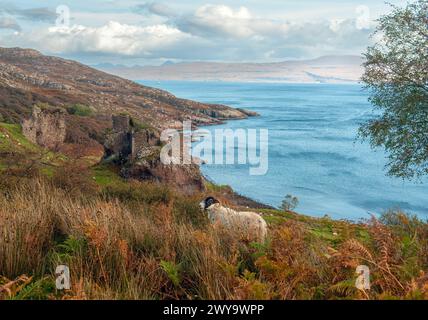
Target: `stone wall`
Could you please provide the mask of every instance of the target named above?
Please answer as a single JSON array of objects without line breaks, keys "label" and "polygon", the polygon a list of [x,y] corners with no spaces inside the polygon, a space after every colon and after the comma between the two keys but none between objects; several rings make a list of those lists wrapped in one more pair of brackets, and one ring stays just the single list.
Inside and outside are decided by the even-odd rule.
[{"label": "stone wall", "polygon": [[160,141],[159,136],[153,131],[145,129],[147,130],[141,130],[137,132],[133,132],[131,139],[131,160],[137,160],[142,157],[142,156],[148,147],[154,147],[159,145]]},{"label": "stone wall", "polygon": [[65,112],[63,109],[47,108],[41,108],[34,106],[30,119],[25,119],[22,123],[23,133],[30,141],[48,149],[55,150],[64,144],[66,136],[66,131]]},{"label": "stone wall", "polygon": [[119,158],[119,162],[123,163],[129,161],[135,161],[144,156],[147,152],[147,148],[159,146],[160,141],[159,136],[154,130],[146,129],[136,129],[132,124],[131,118],[126,115],[115,115],[111,118],[113,123],[112,131],[107,137],[105,146],[106,148],[106,156],[115,155]]},{"label": "stone wall", "polygon": [[131,120],[129,115],[115,115],[112,117],[113,125],[113,131],[116,132],[126,132],[130,131],[131,127]]}]

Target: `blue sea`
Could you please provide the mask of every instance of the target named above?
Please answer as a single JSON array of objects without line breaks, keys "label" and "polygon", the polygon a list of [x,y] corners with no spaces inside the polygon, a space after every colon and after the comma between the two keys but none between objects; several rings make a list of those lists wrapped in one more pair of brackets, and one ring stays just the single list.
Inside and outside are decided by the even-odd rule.
[{"label": "blue sea", "polygon": [[139,81],[143,84],[164,89],[180,97],[208,103],[217,103],[258,112],[260,117],[232,121],[220,126],[207,127],[208,131],[218,128],[245,128],[269,129],[269,170],[265,176],[250,176],[247,165],[202,165],[203,174],[218,184],[228,184],[239,193],[275,207],[279,207],[283,199],[288,193],[299,198],[299,204],[295,211],[308,215],[317,216],[328,215],[333,218],[356,220],[362,218],[369,218],[369,213],[377,215],[391,208],[400,208],[407,212],[416,214],[425,220],[428,216],[428,182],[410,182],[387,176],[385,168],[387,161],[383,149],[373,151],[367,143],[362,143],[356,139],[359,124],[371,118],[373,113],[367,94],[359,85],[243,83],[167,81],[158,82],[147,81]]}]

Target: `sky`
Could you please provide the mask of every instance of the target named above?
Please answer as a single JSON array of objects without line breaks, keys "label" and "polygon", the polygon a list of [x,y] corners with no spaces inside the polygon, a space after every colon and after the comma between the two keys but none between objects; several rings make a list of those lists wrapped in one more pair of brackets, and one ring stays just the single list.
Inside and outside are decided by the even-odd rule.
[{"label": "sky", "polygon": [[[382,0],[212,0],[208,1],[190,0],[170,1],[118,0],[12,0],[0,0],[0,47],[20,47],[37,49],[46,54],[70,58],[89,64],[110,63],[128,65],[158,65],[168,61],[273,62],[294,59],[309,59],[327,55],[359,55],[375,40],[371,36],[376,26],[376,19],[392,9]],[[405,5],[405,0],[388,0],[395,5]]]}]

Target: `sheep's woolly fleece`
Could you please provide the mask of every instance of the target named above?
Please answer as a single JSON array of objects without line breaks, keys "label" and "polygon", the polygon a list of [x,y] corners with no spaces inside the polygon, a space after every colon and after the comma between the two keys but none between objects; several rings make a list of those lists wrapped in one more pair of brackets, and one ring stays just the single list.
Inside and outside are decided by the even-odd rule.
[{"label": "sheep's woolly fleece", "polygon": [[265,242],[267,235],[267,225],[264,219],[259,214],[252,212],[240,212],[229,208],[223,207],[220,203],[216,203],[207,208],[208,216],[211,222],[211,223],[221,225],[233,232],[243,239],[248,241]]}]

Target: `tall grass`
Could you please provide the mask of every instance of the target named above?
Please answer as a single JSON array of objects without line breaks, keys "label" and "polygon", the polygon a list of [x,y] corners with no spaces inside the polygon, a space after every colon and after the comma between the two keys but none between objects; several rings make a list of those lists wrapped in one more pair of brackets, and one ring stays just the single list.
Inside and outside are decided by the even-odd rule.
[{"label": "tall grass", "polygon": [[[399,298],[428,299],[428,225],[401,213],[389,212],[379,222],[375,219],[357,227],[347,223],[337,241],[328,241],[317,234],[316,225],[288,218],[271,224],[269,240],[267,244],[248,244],[222,228],[213,228],[196,206],[203,195],[184,196],[165,186],[134,182],[126,186],[110,187],[102,191],[83,186],[77,190],[59,177],[51,180],[36,176],[29,179],[2,178],[10,182],[0,184],[0,298],[31,299],[376,299]],[[366,263],[372,270],[372,290],[363,293],[355,288],[355,266]],[[55,267],[61,264],[69,265],[71,272],[72,289],[64,292],[55,290]],[[321,225],[335,223],[320,221]],[[77,184],[85,183],[78,179]]]}]

